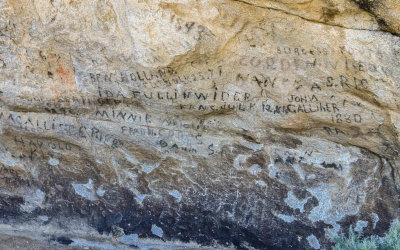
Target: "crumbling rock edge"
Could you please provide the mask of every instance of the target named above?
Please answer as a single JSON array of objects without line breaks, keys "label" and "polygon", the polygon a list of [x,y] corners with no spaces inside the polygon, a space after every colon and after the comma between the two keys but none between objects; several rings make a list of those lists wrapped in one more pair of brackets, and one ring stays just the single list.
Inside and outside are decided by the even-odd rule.
[{"label": "crumbling rock edge", "polygon": [[[154,238],[141,238],[134,236],[118,235],[118,236],[99,234],[91,229],[79,231],[60,231],[60,228],[47,225],[48,226],[38,226],[27,223],[23,225],[16,225],[0,224],[0,235],[19,237],[23,237],[46,244],[57,247],[57,246],[80,247],[83,249],[89,249],[125,250],[134,248],[145,249],[186,249],[197,250],[226,249],[231,249],[233,248],[219,245],[209,246],[202,246],[196,243],[187,243],[176,241],[167,241]],[[81,222],[80,225],[75,227],[76,228],[82,227]]]}]

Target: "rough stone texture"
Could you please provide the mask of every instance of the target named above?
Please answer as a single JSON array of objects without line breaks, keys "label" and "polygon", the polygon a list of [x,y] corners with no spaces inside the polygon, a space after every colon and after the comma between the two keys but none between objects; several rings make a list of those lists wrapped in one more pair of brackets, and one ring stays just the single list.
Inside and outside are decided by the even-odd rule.
[{"label": "rough stone texture", "polygon": [[400,6],[396,0],[250,0],[246,1],[142,0],[0,0],[0,232],[70,245],[123,249],[130,246],[184,249],[210,248],[267,249],[329,249],[333,237],[352,226],[369,234],[382,235],[399,213],[400,167]]},{"label": "rough stone texture", "polygon": [[87,250],[91,249],[95,250],[97,248],[83,247],[75,247],[65,246],[58,244],[59,245],[49,243],[45,243],[40,241],[34,240],[28,238],[20,237],[5,235],[0,235],[0,249],[3,250],[30,250],[34,249],[47,250]]}]

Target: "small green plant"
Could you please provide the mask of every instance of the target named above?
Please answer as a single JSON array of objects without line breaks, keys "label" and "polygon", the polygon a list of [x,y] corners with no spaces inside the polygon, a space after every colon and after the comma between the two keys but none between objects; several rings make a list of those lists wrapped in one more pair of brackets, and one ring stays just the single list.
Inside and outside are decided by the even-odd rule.
[{"label": "small green plant", "polygon": [[396,220],[391,226],[388,232],[385,236],[381,238],[377,236],[373,236],[362,238],[362,231],[358,232],[354,232],[353,228],[350,226],[349,232],[349,236],[346,238],[342,233],[339,237],[335,239],[335,246],[331,249],[336,250],[400,250],[400,223]]}]

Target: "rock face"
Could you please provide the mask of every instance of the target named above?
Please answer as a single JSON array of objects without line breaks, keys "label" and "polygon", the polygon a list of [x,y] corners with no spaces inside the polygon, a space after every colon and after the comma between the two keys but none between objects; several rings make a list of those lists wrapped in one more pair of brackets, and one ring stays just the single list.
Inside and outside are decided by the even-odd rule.
[{"label": "rock face", "polygon": [[346,232],[350,226],[369,234],[382,235],[399,214],[400,165],[400,7],[396,0],[221,0],[217,1],[171,0],[160,1],[106,0],[0,0],[0,232],[80,246],[177,248],[300,249],[329,249],[336,234]]}]

